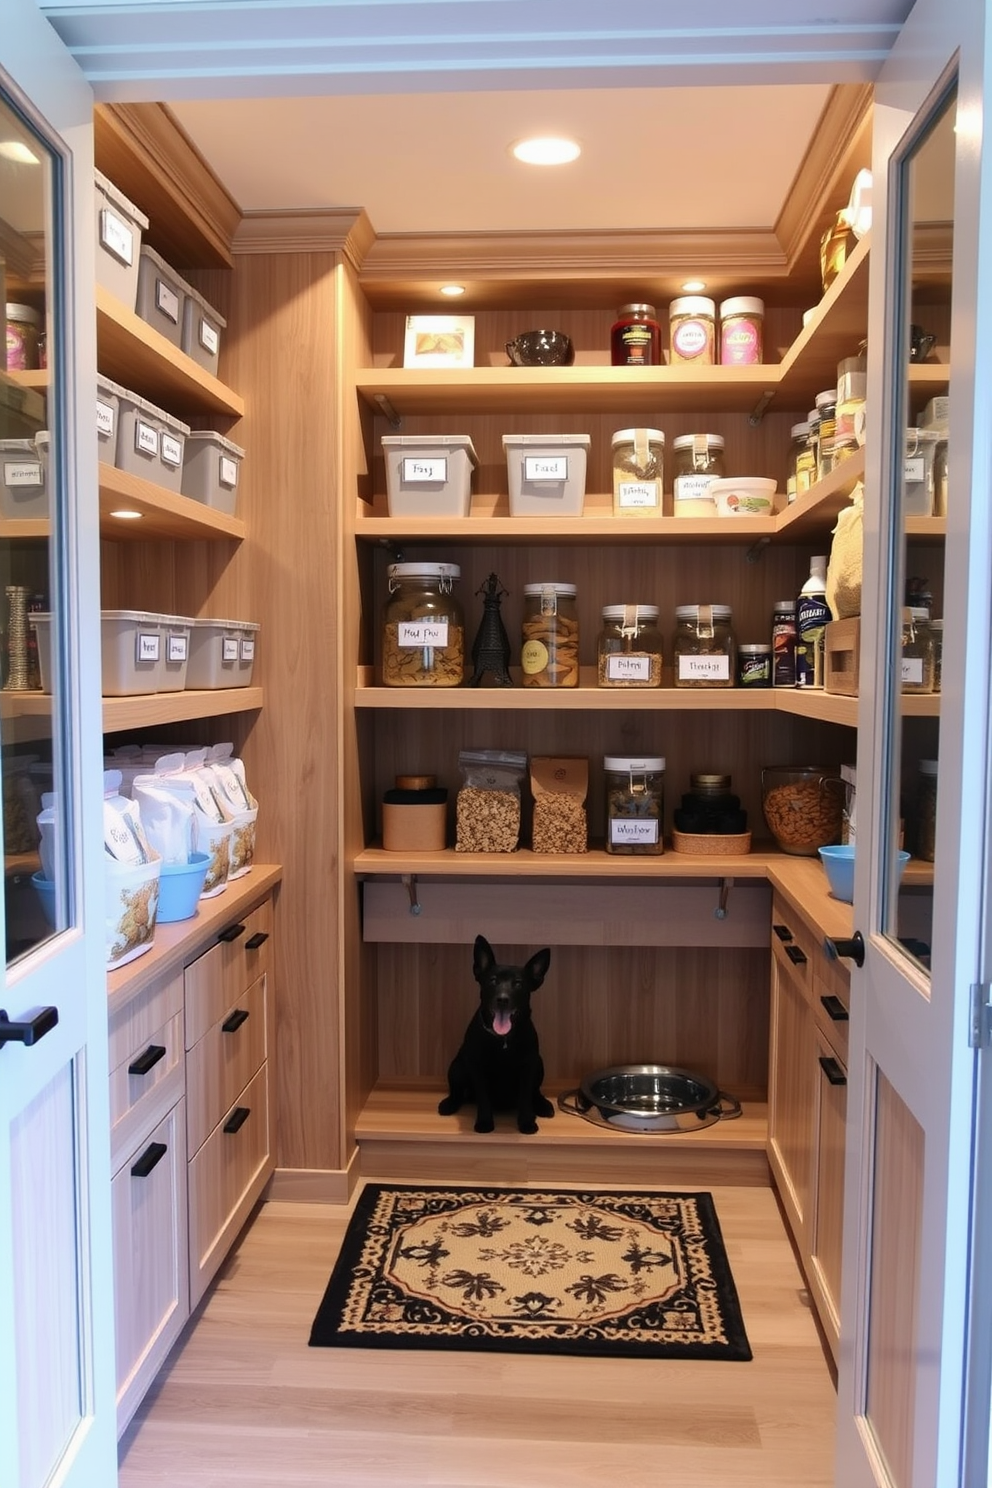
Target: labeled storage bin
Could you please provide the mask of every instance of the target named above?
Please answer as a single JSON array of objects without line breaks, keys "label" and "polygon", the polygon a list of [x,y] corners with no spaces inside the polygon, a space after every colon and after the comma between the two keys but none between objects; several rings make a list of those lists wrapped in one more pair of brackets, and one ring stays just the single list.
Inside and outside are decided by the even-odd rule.
[{"label": "labeled storage bin", "polygon": [[204,369],[217,376],[222,331],[226,329],[227,322],[204,298],[193,286],[184,281],[184,300],[181,349]]},{"label": "labeled storage bin", "polygon": [[215,431],[190,431],[185,442],[181,483],[182,494],[229,515],[235,513],[240,467],[245,453],[241,447]]},{"label": "labeled storage bin", "polygon": [[204,619],[189,619],[190,635],[189,654],[185,685],[192,690],[249,686],[254,663],[256,637],[260,626],[255,622],[226,619]]},{"label": "labeled storage bin", "polygon": [[588,451],[591,443],[589,435],[515,435],[502,436],[507,462],[509,493],[509,511],[511,516],[570,517],[581,515],[583,511]]},{"label": "labeled storage bin", "polygon": [[132,392],[123,389],[119,396],[116,466],[124,471],[142,477],[178,494],[181,490],[185,442],[190,432],[189,426]]},{"label": "labeled storage bin", "polygon": [[190,623],[189,618],[170,615],[159,615],[162,651],[158,690],[163,692],[180,691],[185,688],[189,655]]},{"label": "labeled storage bin", "polygon": [[100,460],[111,465],[116,465],[120,404],[121,398],[129,396],[123,386],[98,373],[96,413],[98,448]]},{"label": "labeled storage bin", "polygon": [[185,282],[153,248],[143,244],[140,252],[135,310],[140,318],[155,329],[177,348],[181,348],[185,297]]},{"label": "labeled storage bin", "polygon": [[388,510],[390,516],[431,516],[464,517],[469,516],[471,476],[479,461],[471,439],[463,435],[411,436],[383,436],[381,441],[385,460]]},{"label": "labeled storage bin", "polygon": [[163,650],[162,617],[156,613],[127,610],[103,610],[101,616],[102,691],[104,696],[124,696],[162,691],[163,671]]},{"label": "labeled storage bin", "polygon": [[48,442],[47,435],[40,434],[34,439],[0,439],[0,514],[5,518],[45,519],[49,514],[49,502],[47,486],[47,460]]},{"label": "labeled storage bin", "polygon": [[907,428],[904,467],[904,484],[903,515],[928,516],[935,514],[935,480],[934,469],[937,446],[946,437],[943,433],[931,428]]},{"label": "labeled storage bin", "polygon": [[107,289],[132,312],[136,306],[142,233],[148,229],[148,218],[100,172],[95,171],[96,220],[96,282]]}]

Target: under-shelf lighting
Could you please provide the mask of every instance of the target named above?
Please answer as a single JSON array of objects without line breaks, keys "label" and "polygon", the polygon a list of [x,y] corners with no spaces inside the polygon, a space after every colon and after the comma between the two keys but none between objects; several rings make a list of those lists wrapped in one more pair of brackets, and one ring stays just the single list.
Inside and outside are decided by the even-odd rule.
[{"label": "under-shelf lighting", "polygon": [[465,293],[465,286],[456,284],[448,284],[440,286],[440,293],[445,296],[450,297],[459,297]]},{"label": "under-shelf lighting", "polygon": [[701,293],[706,287],[706,281],[696,279],[683,282],[680,287],[683,292],[690,294]]},{"label": "under-shelf lighting", "polygon": [[110,512],[110,516],[117,519],[126,520],[134,520],[141,519],[144,514],[140,511],[129,509],[119,509]]},{"label": "under-shelf lighting", "polygon": [[542,136],[520,140],[510,148],[515,158],[524,163],[543,166],[567,164],[577,159],[581,152],[578,142],[568,138],[555,136]]}]

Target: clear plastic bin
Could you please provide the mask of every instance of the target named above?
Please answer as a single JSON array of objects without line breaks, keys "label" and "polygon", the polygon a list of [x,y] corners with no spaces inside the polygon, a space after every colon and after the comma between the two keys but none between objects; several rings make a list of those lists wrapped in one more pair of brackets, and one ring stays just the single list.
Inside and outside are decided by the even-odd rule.
[{"label": "clear plastic bin", "polygon": [[591,441],[589,435],[503,435],[503,444],[507,460],[510,516],[568,517],[581,515],[584,504],[587,458]]},{"label": "clear plastic bin", "polygon": [[108,290],[131,311],[136,307],[142,233],[148,229],[148,219],[105,175],[95,171],[96,220],[96,281]]}]

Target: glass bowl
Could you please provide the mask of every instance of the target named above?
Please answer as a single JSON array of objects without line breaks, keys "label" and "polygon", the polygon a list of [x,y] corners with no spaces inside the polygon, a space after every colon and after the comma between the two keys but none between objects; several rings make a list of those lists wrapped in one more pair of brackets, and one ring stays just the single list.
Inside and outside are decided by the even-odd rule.
[{"label": "glass bowl", "polygon": [[820,847],[836,842],[840,839],[845,786],[834,768],[819,766],[779,766],[762,769],[762,808],[767,826],[777,846],[785,853],[815,857]]}]

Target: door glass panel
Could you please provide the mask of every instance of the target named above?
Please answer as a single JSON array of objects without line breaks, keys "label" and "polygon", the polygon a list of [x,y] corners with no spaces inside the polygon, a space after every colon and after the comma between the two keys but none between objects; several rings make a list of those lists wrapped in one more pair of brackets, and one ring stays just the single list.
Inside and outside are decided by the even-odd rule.
[{"label": "door glass panel", "polygon": [[890,464],[893,495],[891,610],[889,616],[890,695],[887,701],[887,783],[883,839],[884,893],[881,929],[899,950],[924,970],[929,970],[935,929],[932,918],[944,589],[943,535],[948,508],[948,389],[950,354],[956,87],[945,90],[897,166],[894,194],[899,255],[896,265],[898,319],[892,328],[892,442]]},{"label": "door glass panel", "polygon": [[0,774],[2,783],[7,964],[15,961],[69,923],[65,810],[55,811],[55,800],[63,802],[64,692],[60,667],[60,585],[56,557],[64,497],[64,432],[60,415],[64,382],[60,330],[61,258],[57,251],[62,215],[63,161],[0,87],[0,302],[6,313],[6,352],[0,363]]}]

